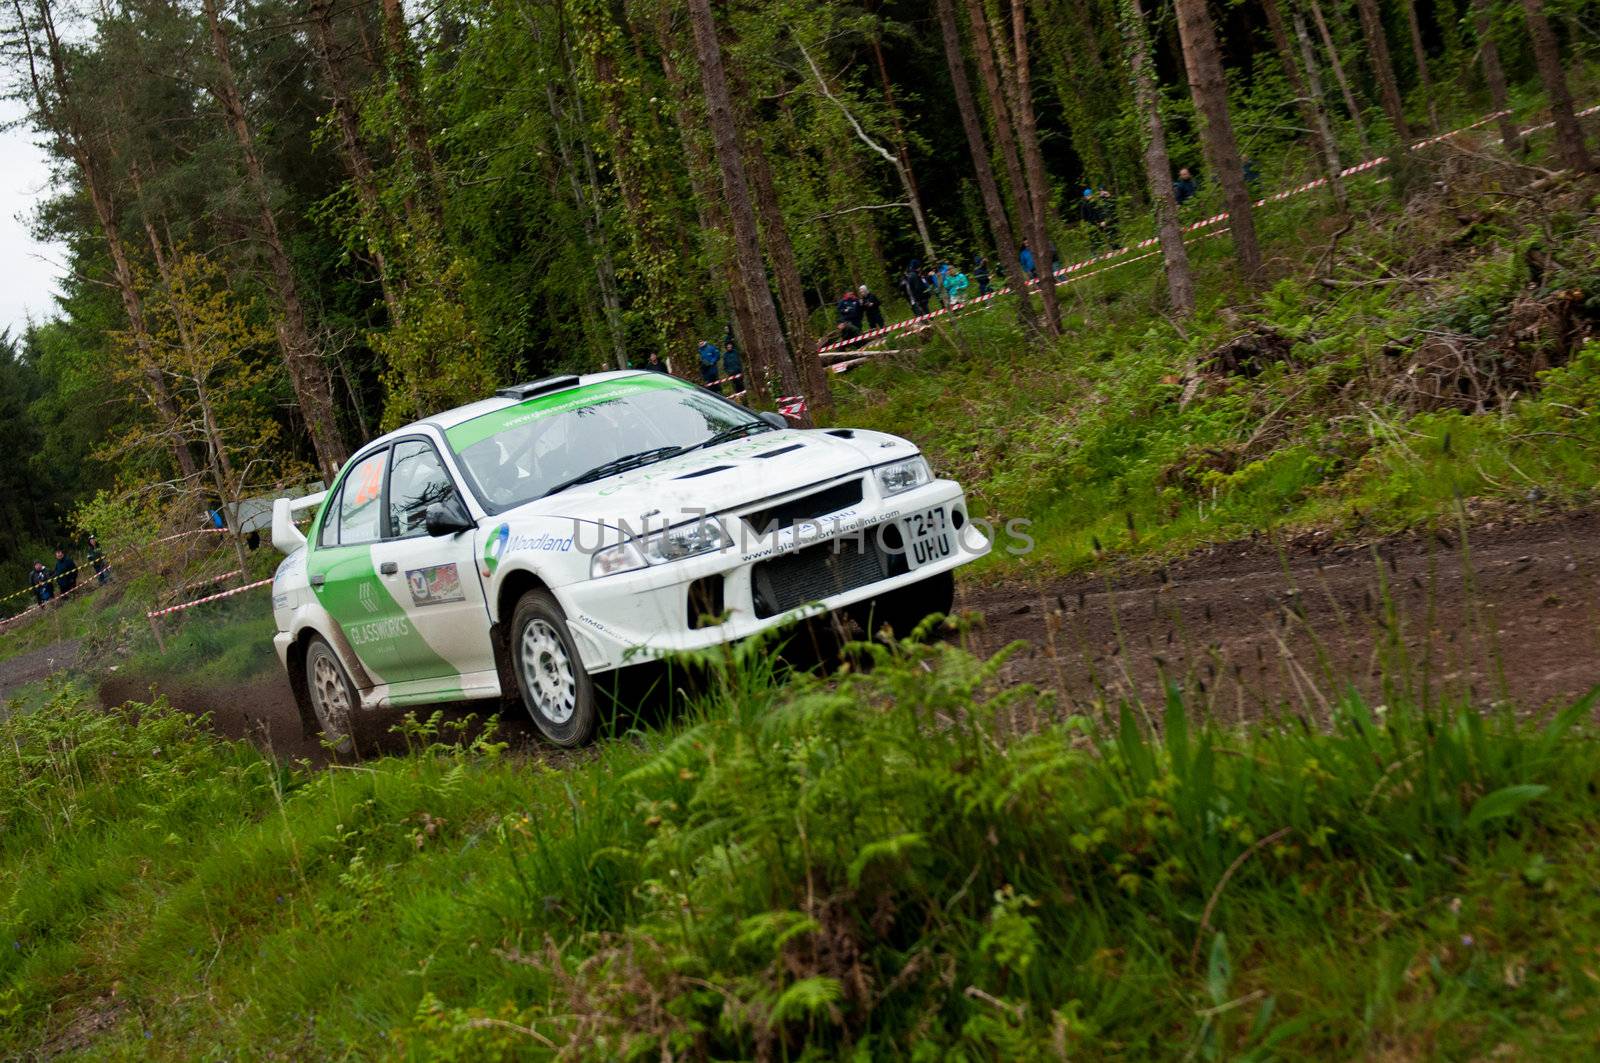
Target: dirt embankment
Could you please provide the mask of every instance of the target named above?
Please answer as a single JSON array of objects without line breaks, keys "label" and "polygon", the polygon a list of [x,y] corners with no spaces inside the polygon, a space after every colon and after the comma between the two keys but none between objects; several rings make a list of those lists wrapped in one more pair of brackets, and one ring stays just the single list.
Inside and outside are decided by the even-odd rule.
[{"label": "dirt embankment", "polygon": [[1534,524],[1488,525],[1469,531],[1465,545],[1454,530],[1408,535],[1361,547],[1304,538],[1281,549],[1263,540],[1215,546],[1154,572],[963,587],[957,606],[983,613],[987,623],[974,635],[975,649],[992,652],[1017,638],[1031,645],[1006,665],[1006,677],[1058,690],[1076,700],[1137,694],[1149,707],[1163,704],[1163,678],[1179,682],[1199,704],[1226,718],[1251,718],[1291,705],[1319,711],[1353,685],[1374,705],[1405,695],[1420,700],[1463,695],[1482,705],[1507,699],[1524,712],[1585,694],[1600,683],[1600,513],[1584,512]]}]

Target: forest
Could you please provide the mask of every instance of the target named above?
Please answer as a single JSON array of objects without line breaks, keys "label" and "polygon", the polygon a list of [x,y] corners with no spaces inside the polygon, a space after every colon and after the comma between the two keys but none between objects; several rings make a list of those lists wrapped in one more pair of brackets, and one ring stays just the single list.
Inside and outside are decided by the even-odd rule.
[{"label": "forest", "polygon": [[[750,365],[750,403],[804,393],[809,416],[828,417],[833,396],[815,349],[834,329],[837,292],[867,284],[896,318],[910,312],[895,286],[908,262],[988,263],[996,284],[1017,281],[1019,245],[1078,259],[1119,234],[1162,233],[1170,312],[1182,317],[1196,302],[1176,223],[1226,208],[1241,294],[1264,279],[1250,200],[1259,192],[1325,174],[1510,104],[1508,93],[1548,92],[1564,164],[1589,166],[1566,78],[1592,47],[1596,5],[1525,0],[1252,0],[1211,6],[1199,0],[951,0],[867,3],[453,0],[407,8],[398,0],[71,3],[15,0],[1,32],[10,90],[56,164],[56,188],[33,220],[39,234],[67,245],[70,266],[56,312],[10,340],[4,364],[8,465],[0,548],[10,562],[71,532],[73,508],[96,496],[185,513],[331,473],[359,441],[517,378],[642,364],[653,354],[693,377],[696,342],[732,335]],[[1031,300],[1013,300],[1028,347],[1060,342],[1062,309],[1048,284]],[[1197,176],[1195,199],[1179,206],[1169,185],[1181,168]]]}]

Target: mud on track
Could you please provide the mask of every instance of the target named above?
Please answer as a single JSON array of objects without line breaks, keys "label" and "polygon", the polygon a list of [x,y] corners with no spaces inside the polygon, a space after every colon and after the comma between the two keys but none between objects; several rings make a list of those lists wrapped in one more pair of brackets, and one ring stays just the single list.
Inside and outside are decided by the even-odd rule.
[{"label": "mud on track", "polygon": [[[211,727],[224,738],[248,740],[283,760],[307,760],[320,767],[332,759],[317,738],[307,738],[286,677],[274,672],[240,684],[206,684],[119,673],[101,679],[98,691],[100,703],[107,707],[164,696],[174,708],[195,715],[210,714]],[[391,730],[409,711],[424,719],[432,709],[420,707],[404,710],[382,710],[358,715],[356,738],[364,756],[401,753],[406,750],[406,739]],[[499,736],[517,750],[537,751],[541,747],[530,721],[518,713],[507,713],[499,726]],[[470,704],[440,706],[446,721],[462,722],[475,715],[477,724],[500,707],[491,701]],[[465,731],[469,736],[481,729],[475,725]],[[555,754],[548,746],[541,751]]]},{"label": "mud on track", "polygon": [[[987,622],[972,637],[973,649],[990,653],[1019,638],[1032,645],[1005,665],[1004,678],[1058,690],[1076,701],[1136,695],[1157,712],[1164,701],[1162,676],[1175,680],[1191,695],[1189,703],[1226,719],[1253,719],[1291,705],[1317,713],[1351,682],[1375,705],[1407,693],[1417,700],[1468,695],[1479,706],[1509,699],[1523,713],[1584,695],[1600,682],[1600,513],[1581,512],[1533,524],[1487,525],[1469,531],[1465,549],[1455,529],[1406,535],[1365,546],[1338,545],[1316,535],[1277,547],[1262,541],[1217,545],[1158,571],[960,588],[958,608],[983,612]],[[1402,655],[1410,666],[1384,666]]]}]

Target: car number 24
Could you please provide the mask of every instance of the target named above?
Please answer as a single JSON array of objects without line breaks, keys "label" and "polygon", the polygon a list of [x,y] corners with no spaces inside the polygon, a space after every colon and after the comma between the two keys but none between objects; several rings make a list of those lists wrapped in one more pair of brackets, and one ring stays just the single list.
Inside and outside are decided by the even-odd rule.
[{"label": "car number 24", "polygon": [[949,557],[954,551],[953,536],[945,508],[941,506],[910,514],[903,519],[907,532],[909,559],[912,567],[916,568]]}]

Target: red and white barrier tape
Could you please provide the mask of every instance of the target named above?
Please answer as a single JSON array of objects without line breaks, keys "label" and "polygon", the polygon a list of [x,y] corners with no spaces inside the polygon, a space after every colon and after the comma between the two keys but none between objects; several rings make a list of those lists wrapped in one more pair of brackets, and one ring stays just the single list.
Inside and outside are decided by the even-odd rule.
[{"label": "red and white barrier tape", "polygon": [[[915,328],[942,316],[972,309],[1011,292],[1011,288],[1006,287],[972,299],[858,334],[847,340],[839,340],[819,347],[819,354],[830,353],[883,336]],[[1157,245],[1160,237],[1151,236],[1129,246],[1112,250],[1057,269],[1052,274],[1058,287],[1080,278],[1075,275],[1092,266],[1114,260]],[[1496,120],[1508,112],[1494,112],[1468,125],[1413,143],[1412,150],[1424,148],[1452,138]],[[1278,192],[1253,203],[1257,208],[1326,186],[1328,179],[1324,177]],[[1209,217],[1183,225],[1182,232],[1191,233],[1216,226],[1228,220],[1228,212],[1220,212]],[[1389,161],[1389,156],[1378,156],[1342,170],[1339,177],[1347,177],[1371,170]],[[1551,127],[1551,122],[1522,130],[1524,137]],[[1580,118],[1600,111],[1600,104],[1578,112]],[[1034,279],[1026,284],[1030,290],[1036,289],[1041,282]],[[836,365],[834,371],[843,371]]]},{"label": "red and white barrier tape", "polygon": [[147,618],[152,619],[188,609],[206,603],[230,597],[269,585],[273,582],[272,577],[264,579],[191,601],[147,613]]}]

